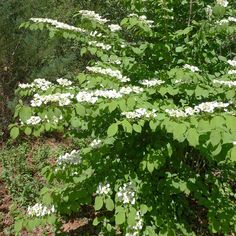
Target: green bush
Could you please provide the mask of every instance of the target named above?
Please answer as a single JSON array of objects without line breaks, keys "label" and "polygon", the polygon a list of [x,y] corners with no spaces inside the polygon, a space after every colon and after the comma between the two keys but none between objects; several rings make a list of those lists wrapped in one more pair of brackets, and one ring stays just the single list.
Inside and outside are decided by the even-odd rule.
[{"label": "green bush", "polygon": [[81,45],[81,56],[91,56],[91,61],[84,71],[71,80],[57,79],[54,83],[44,80],[36,80],[30,84],[20,84],[17,93],[22,99],[16,108],[15,115],[18,121],[11,126],[11,136],[16,139],[21,131],[28,135],[38,136],[48,132],[59,131],[68,136],[84,138],[92,142],[88,145],[59,157],[56,167],[48,167],[43,170],[50,187],[44,187],[41,191],[41,201],[28,208],[28,216],[19,217],[15,229],[18,234],[22,228],[30,229],[42,224],[52,224],[60,228],[60,217],[80,212],[80,206],[93,204],[96,215],[92,222],[103,235],[207,235],[216,233],[226,235],[236,233],[235,176],[236,147],[235,86],[235,72],[236,63],[233,48],[236,30],[234,6],[226,1],[217,0],[216,4],[206,5],[206,1],[151,1],[124,1],[130,12],[117,26],[91,11],[81,11],[78,17],[78,28],[49,19],[34,18],[21,26],[33,30],[47,30],[50,36],[73,40]]}]

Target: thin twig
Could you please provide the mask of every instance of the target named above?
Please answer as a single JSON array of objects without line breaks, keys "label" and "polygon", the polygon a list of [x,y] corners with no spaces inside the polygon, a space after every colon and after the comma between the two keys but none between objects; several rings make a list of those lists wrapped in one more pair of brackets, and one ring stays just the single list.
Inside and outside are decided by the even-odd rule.
[{"label": "thin twig", "polygon": [[190,26],[191,22],[192,18],[191,20],[192,16],[193,4],[193,0],[190,0],[189,11],[189,17],[188,22],[188,26]]}]

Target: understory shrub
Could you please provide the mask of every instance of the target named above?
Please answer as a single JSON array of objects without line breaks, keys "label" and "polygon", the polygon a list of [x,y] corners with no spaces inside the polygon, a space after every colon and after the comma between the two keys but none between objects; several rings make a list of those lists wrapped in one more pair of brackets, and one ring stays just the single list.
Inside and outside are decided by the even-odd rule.
[{"label": "understory shrub", "polygon": [[40,225],[51,224],[55,226],[55,231],[59,232],[62,217],[79,213],[81,206],[93,205],[95,213],[93,224],[102,235],[211,235],[216,233],[226,235],[236,233],[236,199],[235,176],[236,146],[235,87],[236,64],[235,55],[236,17],[235,3],[223,0],[211,1],[170,1],[158,0],[140,1],[123,1],[129,14],[118,24],[90,11],[82,10],[76,14],[78,21],[77,27],[46,18],[32,18],[21,26],[33,30],[48,30],[50,37],[62,37],[79,43],[81,56],[90,55],[91,60],[84,70],[72,79],[56,78],[54,82],[43,79],[37,79],[32,83],[20,84],[16,92],[20,100],[15,111],[16,123],[10,126],[12,138],[17,138],[20,133],[37,136],[56,131],[62,132],[66,136],[86,139],[89,143],[58,157],[57,165],[44,168],[44,174],[48,183],[41,191],[40,201],[28,207],[27,214],[19,216],[15,226],[16,234],[20,234],[22,228],[30,230]]}]

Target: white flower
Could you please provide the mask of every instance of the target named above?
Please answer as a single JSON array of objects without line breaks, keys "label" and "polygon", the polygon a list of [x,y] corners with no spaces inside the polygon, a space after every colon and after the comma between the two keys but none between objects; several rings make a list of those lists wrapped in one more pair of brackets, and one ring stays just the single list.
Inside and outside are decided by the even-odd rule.
[{"label": "white flower", "polygon": [[110,21],[105,18],[103,18],[98,14],[93,11],[85,10],[80,10],[79,12],[82,16],[98,22],[98,23],[103,24],[108,22]]},{"label": "white flower", "polygon": [[110,184],[108,183],[104,185],[101,183],[100,182],[96,191],[96,194],[99,195],[108,195],[111,191]]},{"label": "white flower", "polygon": [[23,84],[25,83],[20,83],[18,86],[23,89],[26,89],[34,87],[33,86],[33,84],[27,84],[29,83]]},{"label": "white flower", "polygon": [[91,47],[91,45],[96,47],[101,48],[104,50],[108,50],[107,51],[111,49],[112,47],[113,46],[109,45],[95,41],[91,41],[88,43]]},{"label": "white flower", "polygon": [[229,70],[228,73],[229,75],[233,75],[236,74],[236,70]]},{"label": "white flower", "polygon": [[236,60],[228,60],[228,62],[227,60],[228,64],[232,66],[232,67],[236,67]]},{"label": "white flower", "polygon": [[186,117],[191,116],[197,114],[201,112],[212,113],[216,110],[215,109],[221,108],[225,108],[229,106],[230,104],[231,103],[226,103],[214,101],[212,102],[205,102],[198,105],[194,106],[194,108],[189,107],[184,109],[185,110],[177,109],[167,109],[164,111],[170,115],[168,116],[175,117]]},{"label": "white flower", "polygon": [[150,118],[154,118],[158,115],[156,115],[156,110],[153,109],[152,111],[147,111],[147,109],[145,108],[139,108],[132,112],[123,112],[120,114],[126,116],[126,118],[130,119],[143,118],[141,117]]},{"label": "white flower", "polygon": [[213,83],[218,84],[224,85],[229,87],[233,87],[236,86],[236,81],[225,81],[217,80],[213,80]]},{"label": "white flower", "polygon": [[230,22],[226,19],[222,19],[222,20],[215,22],[220,25],[228,24]]},{"label": "white flower", "polygon": [[164,81],[156,79],[151,79],[153,80],[144,80],[139,83],[148,87],[151,87],[163,84],[164,83],[166,83]]},{"label": "white flower", "polygon": [[94,96],[94,94],[92,92],[82,91],[78,93],[76,97],[77,101],[80,102],[86,102],[94,104],[97,102],[98,98],[99,97]]},{"label": "white flower", "polygon": [[122,29],[120,25],[116,24],[110,24],[112,25],[108,25],[108,26],[112,32],[120,31]]},{"label": "white flower", "polygon": [[47,104],[51,102],[58,102],[59,104],[59,106],[65,106],[70,104],[71,103],[71,99],[74,98],[74,95],[69,93],[55,93],[57,94],[43,95],[35,94],[32,100],[31,101],[31,106],[34,107],[38,107],[42,105],[43,104]]},{"label": "white flower", "polygon": [[81,163],[81,157],[79,155],[80,151],[76,150],[73,150],[73,151],[69,153],[65,153],[64,155],[59,156],[58,160],[57,158],[57,163],[59,166],[67,164],[76,165]]},{"label": "white flower", "polygon": [[187,64],[186,63],[183,67],[184,69],[188,69],[192,71],[192,72],[196,72],[200,71],[198,67]]},{"label": "white flower", "polygon": [[55,212],[55,208],[54,206],[50,207],[51,208],[41,205],[43,204],[37,203],[33,206],[28,206],[27,213],[29,216],[36,217],[34,216],[39,217],[43,217],[47,215],[49,215]]},{"label": "white flower", "polygon": [[129,14],[128,17],[134,17],[138,18],[139,21],[143,22],[143,23],[148,25],[149,27],[153,27],[153,25],[154,21],[150,20],[147,20],[147,17],[144,15],[139,16],[136,14]]},{"label": "white flower", "polygon": [[91,147],[93,148],[97,148],[101,145],[102,141],[99,139],[94,139],[90,144]]},{"label": "white flower", "polygon": [[38,78],[39,79],[35,79],[33,83],[29,84],[19,84],[19,87],[23,89],[29,88],[33,88],[34,90],[39,89],[43,90],[44,91],[45,91],[51,87],[52,85],[52,83],[51,82],[44,79]]},{"label": "white flower", "polygon": [[208,17],[211,17],[213,12],[212,7],[209,5],[207,5],[206,9],[206,13]]},{"label": "white flower", "polygon": [[116,78],[117,79],[121,81],[122,82],[127,82],[131,80],[125,76],[123,76],[121,72],[118,70],[113,69],[109,68],[104,69],[106,68],[96,67],[86,67],[88,71],[90,71],[94,73],[97,73],[105,75]]},{"label": "white flower", "polygon": [[35,125],[39,124],[42,120],[39,116],[31,116],[26,122],[27,125]]},{"label": "white flower", "polygon": [[135,196],[135,191],[134,186],[130,181],[129,183],[125,183],[122,187],[119,187],[119,191],[117,193],[118,201],[119,201],[124,204],[129,204],[134,205],[136,201]]},{"label": "white flower", "polygon": [[236,17],[228,17],[228,21],[231,22],[236,22]]},{"label": "white flower", "polygon": [[229,2],[226,0],[216,0],[216,2],[217,4],[222,6],[223,7],[227,7]]},{"label": "white flower", "polygon": [[138,236],[140,231],[143,229],[143,221],[142,216],[140,211],[138,211],[136,212],[135,221],[136,221],[135,225],[131,226],[128,226],[126,230],[126,235],[124,236]]},{"label": "white flower", "polygon": [[59,22],[56,20],[54,20],[46,18],[31,18],[30,20],[36,23],[46,23],[56,27],[57,28],[61,29],[66,30],[77,32],[83,33],[88,32],[84,29],[73,26],[60,22]]},{"label": "white flower", "polygon": [[57,79],[58,84],[64,87],[72,85],[72,82],[71,81],[67,79],[66,79],[61,78]]}]

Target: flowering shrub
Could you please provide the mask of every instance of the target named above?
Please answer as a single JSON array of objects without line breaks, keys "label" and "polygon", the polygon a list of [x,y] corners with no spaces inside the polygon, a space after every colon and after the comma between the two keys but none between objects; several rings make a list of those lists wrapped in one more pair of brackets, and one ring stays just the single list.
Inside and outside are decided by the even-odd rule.
[{"label": "flowering shrub", "polygon": [[[236,232],[235,175],[236,147],[235,84],[236,54],[232,50],[236,32],[235,15],[236,11],[229,1],[217,1],[208,5],[203,1],[192,2],[182,1],[151,1],[128,1],[124,3],[131,13],[118,24],[110,21],[92,11],[82,10],[76,15],[80,17],[80,26],[73,26],[50,19],[34,18],[21,26],[33,30],[48,29],[50,37],[63,37],[81,43],[81,56],[91,54],[91,61],[85,70],[70,80],[60,78],[53,82],[38,78],[31,84],[20,84],[17,93],[21,99],[14,114],[18,121],[11,128],[11,137],[15,138],[22,132],[38,136],[46,132],[60,131],[69,136],[87,138],[91,141],[88,145],[59,157],[57,165],[46,168],[44,173],[49,185],[42,189],[41,202],[49,207],[38,205],[30,209],[31,214],[18,220],[16,226],[17,233],[24,227],[48,223],[59,226],[61,216],[79,212],[81,206],[93,204],[96,217],[92,222],[103,235],[197,235],[201,233],[221,233],[225,235]],[[48,213],[42,215],[41,211]]]}]

